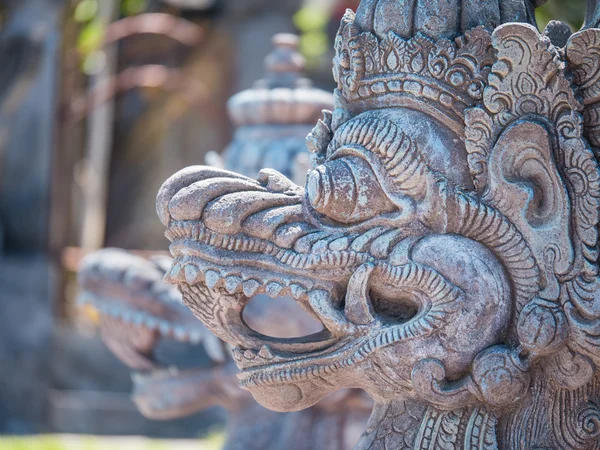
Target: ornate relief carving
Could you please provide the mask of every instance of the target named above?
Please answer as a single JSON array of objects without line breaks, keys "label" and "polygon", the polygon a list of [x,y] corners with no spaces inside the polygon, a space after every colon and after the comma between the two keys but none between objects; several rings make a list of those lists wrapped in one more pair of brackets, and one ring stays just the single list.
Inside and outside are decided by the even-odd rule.
[{"label": "ornate relief carving", "polygon": [[[594,56],[595,28],[571,36],[564,50],[534,28],[529,0],[505,2],[494,16],[497,1],[476,2],[489,13],[465,17],[464,2],[363,0],[357,14],[346,13],[335,44],[336,109],[326,114],[306,140],[315,160],[304,190],[273,171],[263,171],[256,181],[228,172],[193,166],[167,180],[157,198],[157,212],[166,227],[175,261],[167,280],[178,285],[186,302],[211,331],[235,347],[234,354],[257,355],[247,359],[237,358],[241,383],[262,404],[276,410],[294,410],[311,406],[330,392],[349,386],[364,388],[377,402],[359,449],[596,449],[598,445],[600,294],[598,267],[598,225],[600,221],[600,170],[594,146],[597,60]],[[298,340],[271,340],[248,328],[240,316],[252,296],[263,291],[275,297],[289,294],[323,323],[324,331]],[[519,23],[510,23],[503,10],[524,11]],[[459,27],[452,11],[463,14]]]}]

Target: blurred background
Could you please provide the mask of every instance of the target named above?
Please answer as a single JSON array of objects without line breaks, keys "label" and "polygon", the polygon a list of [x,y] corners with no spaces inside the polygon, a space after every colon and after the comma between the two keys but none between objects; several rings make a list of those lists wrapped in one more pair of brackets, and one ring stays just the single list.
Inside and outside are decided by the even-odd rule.
[{"label": "blurred background", "polygon": [[[168,245],[154,210],[155,195],[163,181],[184,166],[203,163],[207,152],[223,150],[231,138],[232,127],[227,116],[226,99],[262,78],[264,57],[271,49],[271,35],[289,31],[300,35],[300,49],[307,60],[307,74],[321,89],[332,90],[331,62],[334,36],[345,8],[355,8],[359,0],[0,0],[0,436],[0,449],[33,449],[160,448],[165,443],[123,439],[105,441],[72,435],[202,439],[206,448],[218,448],[224,414],[211,410],[180,421],[155,423],[142,418],[129,398],[131,383],[128,370],[111,355],[99,339],[95,311],[75,307],[77,291],[74,272],[84,252],[107,246],[143,251],[165,250]],[[540,28],[556,17],[579,29],[584,16],[585,0],[552,0],[537,12]]]}]

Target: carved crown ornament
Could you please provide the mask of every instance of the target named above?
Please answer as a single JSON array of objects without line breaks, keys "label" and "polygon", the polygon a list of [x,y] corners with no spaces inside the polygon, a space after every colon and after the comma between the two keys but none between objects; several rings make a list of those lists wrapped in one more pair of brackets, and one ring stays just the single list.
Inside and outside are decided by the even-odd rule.
[{"label": "carved crown ornament", "polygon": [[[335,390],[351,387],[366,390],[377,404],[357,449],[600,449],[600,290],[598,242],[600,215],[599,121],[600,34],[596,1],[588,2],[588,27],[573,35],[557,23],[540,33],[534,23],[535,3],[529,0],[490,1],[450,0],[363,0],[355,13],[347,12],[337,37],[334,73],[338,85],[334,112],[326,112],[306,140],[315,162],[303,189],[273,170],[263,170],[256,181],[227,171],[198,166],[185,169],[166,181],[157,197],[157,212],[168,230],[174,262],[166,280],[178,286],[187,305],[211,331],[234,347],[234,355],[257,354],[253,359],[237,358],[240,382],[262,405],[281,412],[307,408]],[[291,296],[323,324],[322,332],[296,339],[276,339],[256,332],[241,317],[254,295]]]}]

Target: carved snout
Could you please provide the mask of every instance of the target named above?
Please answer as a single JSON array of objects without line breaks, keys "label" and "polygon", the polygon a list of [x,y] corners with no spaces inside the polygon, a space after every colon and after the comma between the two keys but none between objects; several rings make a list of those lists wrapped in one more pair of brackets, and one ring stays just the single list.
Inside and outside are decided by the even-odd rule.
[{"label": "carved snout", "polygon": [[364,159],[354,156],[348,156],[330,161],[316,168],[309,174],[307,182],[307,195],[311,205],[318,212],[337,222],[349,224],[363,221],[384,213],[393,211],[398,208],[389,200],[379,184],[371,167]]}]

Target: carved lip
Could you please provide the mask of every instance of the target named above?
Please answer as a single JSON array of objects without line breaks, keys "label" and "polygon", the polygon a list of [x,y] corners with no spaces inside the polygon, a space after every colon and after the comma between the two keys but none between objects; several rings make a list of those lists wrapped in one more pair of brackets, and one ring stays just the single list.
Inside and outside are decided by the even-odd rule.
[{"label": "carved lip", "polygon": [[[249,389],[254,386],[275,385],[287,384],[291,382],[307,380],[328,375],[342,368],[353,364],[352,357],[365,343],[365,339],[352,340],[348,338],[324,350],[309,352],[304,354],[286,358],[280,358],[276,361],[252,367],[245,368],[238,365],[241,371],[238,375],[241,387]],[[236,359],[236,349],[233,354]]]}]

